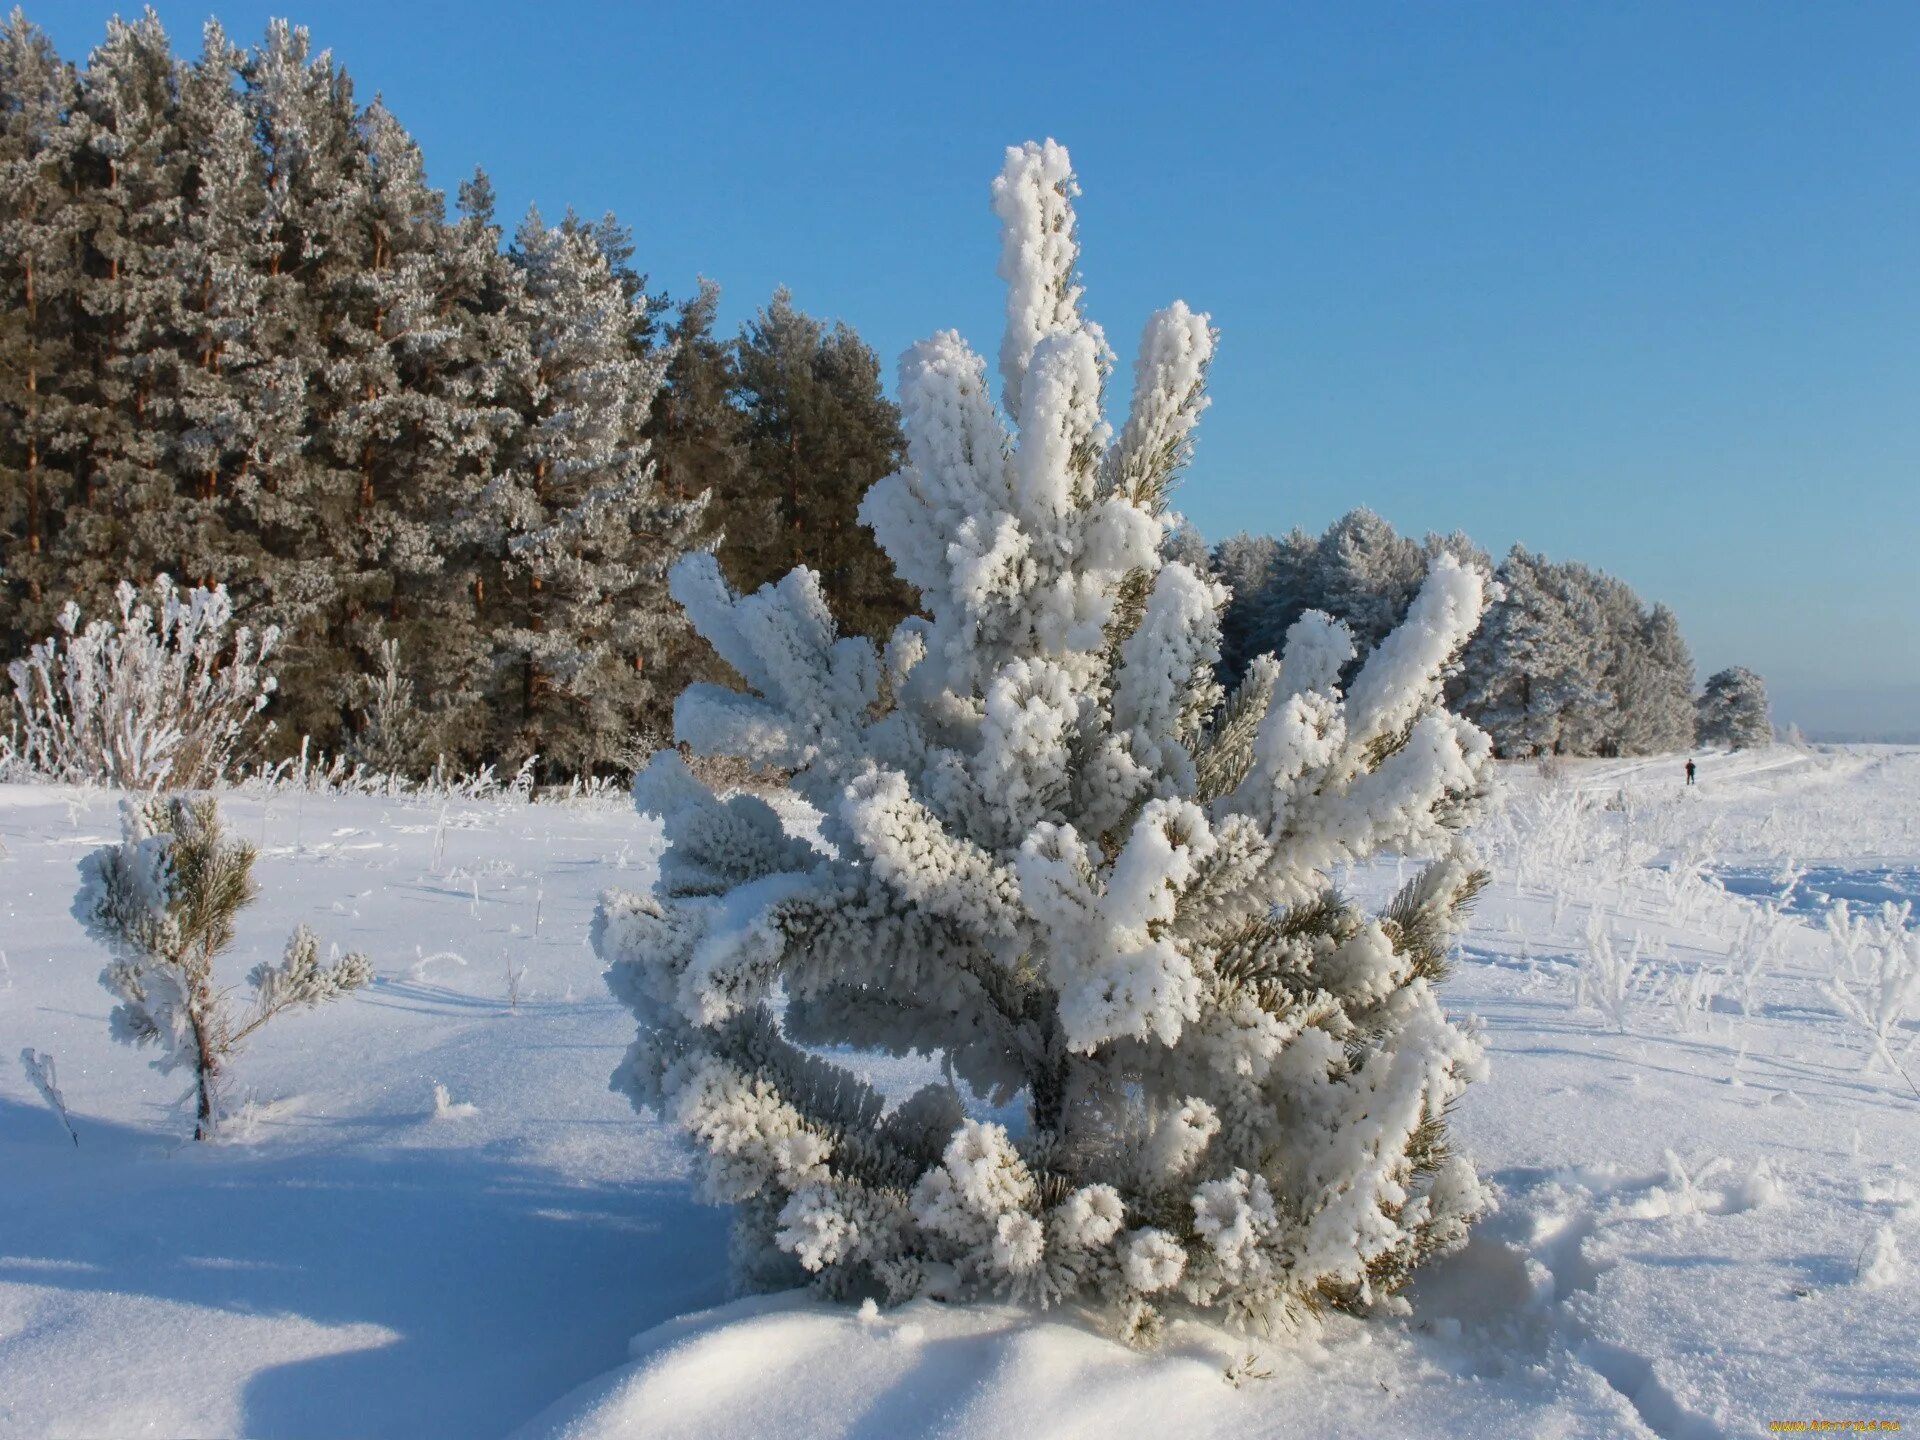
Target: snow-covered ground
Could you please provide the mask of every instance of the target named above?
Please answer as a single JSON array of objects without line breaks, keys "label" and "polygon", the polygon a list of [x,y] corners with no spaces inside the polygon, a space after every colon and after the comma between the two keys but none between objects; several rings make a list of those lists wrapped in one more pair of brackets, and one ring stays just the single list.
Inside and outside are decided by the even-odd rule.
[{"label": "snow-covered ground", "polygon": [[[1502,1197],[1470,1246],[1421,1278],[1410,1315],[1269,1342],[1179,1325],[1162,1352],[1140,1356],[1104,1340],[1082,1316],[921,1304],[869,1315],[785,1296],[727,1302],[724,1216],[693,1201],[680,1143],[605,1088],[632,1022],[606,995],[584,935],[597,892],[646,885],[658,852],[658,832],[623,808],[256,794],[225,798],[231,828],[261,844],[262,901],[246,914],[233,980],[300,921],[375,960],[377,984],[342,1003],[280,1020],[256,1036],[233,1073],[243,1110],[219,1145],[193,1145],[179,1081],[108,1041],[100,954],[69,916],[78,858],[116,833],[113,796],[19,785],[0,792],[0,1435],[325,1436],[910,1436],[1745,1435],[1798,1420],[1920,1421],[1920,1093],[1871,1051],[1828,988],[1841,962],[1822,925],[1836,898],[1856,911],[1920,894],[1920,749],[1860,748],[1708,757],[1691,792],[1673,759],[1574,764],[1560,780],[1509,768],[1481,842],[1497,864],[1446,996],[1484,1022],[1494,1069],[1458,1109],[1459,1136]],[[1595,920],[1620,956],[1638,954],[1617,1022],[1587,958]],[[79,1139],[76,1147],[17,1061],[23,1047],[52,1054]],[[1369,894],[1392,885],[1391,864],[1351,879]]]}]

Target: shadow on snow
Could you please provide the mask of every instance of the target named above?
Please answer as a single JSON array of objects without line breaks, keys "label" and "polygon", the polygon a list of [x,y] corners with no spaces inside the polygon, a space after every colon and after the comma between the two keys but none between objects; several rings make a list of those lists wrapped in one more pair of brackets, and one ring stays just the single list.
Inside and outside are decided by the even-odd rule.
[{"label": "shadow on snow", "polygon": [[0,1162],[19,1186],[0,1257],[0,1279],[52,1289],[135,1295],[236,1314],[293,1315],[327,1326],[375,1324],[398,1336],[391,1343],[267,1366],[253,1377],[244,1396],[244,1432],[263,1437],[329,1434],[470,1437],[505,1432],[577,1384],[624,1361],[629,1337],[678,1313],[723,1300],[726,1216],[696,1201],[685,1183],[589,1184],[568,1182],[492,1149],[390,1146],[379,1151],[228,1145],[202,1147],[76,1114],[81,1146],[72,1148],[48,1110],[0,1099]]}]

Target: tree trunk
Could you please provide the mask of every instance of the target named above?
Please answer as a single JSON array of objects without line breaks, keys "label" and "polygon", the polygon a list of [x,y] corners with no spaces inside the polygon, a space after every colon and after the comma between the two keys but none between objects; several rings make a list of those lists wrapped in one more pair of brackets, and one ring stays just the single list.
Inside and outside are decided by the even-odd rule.
[{"label": "tree trunk", "polygon": [[[29,363],[26,376],[27,406],[26,486],[27,492],[27,546],[29,554],[38,557],[43,549],[43,523],[37,423],[38,405],[37,364]],[[32,256],[28,255],[25,262],[25,290],[30,350],[37,333],[37,303]],[[37,604],[42,598],[39,570],[36,564],[30,574],[28,587],[31,599]]]},{"label": "tree trunk", "polygon": [[197,1102],[196,1127],[194,1137],[196,1141],[213,1139],[215,1127],[212,1087],[218,1073],[219,1057],[211,1050],[211,1039],[203,1025],[199,1012],[194,1010],[191,1019],[196,1051],[195,1065]]}]

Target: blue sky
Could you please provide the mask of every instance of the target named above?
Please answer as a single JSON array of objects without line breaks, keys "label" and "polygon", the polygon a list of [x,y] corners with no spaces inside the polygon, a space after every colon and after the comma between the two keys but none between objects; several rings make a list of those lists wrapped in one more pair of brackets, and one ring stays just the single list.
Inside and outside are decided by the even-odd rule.
[{"label": "blue sky", "polygon": [[[784,282],[804,308],[852,322],[888,362],[918,336],[953,325],[989,356],[997,344],[996,230],[985,196],[1004,144],[1049,134],[1071,146],[1085,191],[1081,210],[1088,303],[1124,357],[1149,311],[1177,295],[1212,313],[1224,336],[1196,463],[1177,502],[1208,534],[1320,526],[1364,502],[1410,533],[1464,528],[1497,553],[1513,542],[1606,567],[1678,610],[1703,672],[1741,662],[1770,677],[1779,714],[1817,730],[1920,732],[1920,68],[1920,5],[1521,4],[1192,7],[430,3],[167,3],[156,7],[183,49],[210,12],[250,41],[274,12],[306,24],[421,140],[435,181],[449,189],[478,163],[493,175],[504,213],[613,210],[632,227],[653,282],[683,296],[703,272],[722,283],[735,322]],[[28,9],[70,56],[97,43],[112,6],[64,0]]]}]

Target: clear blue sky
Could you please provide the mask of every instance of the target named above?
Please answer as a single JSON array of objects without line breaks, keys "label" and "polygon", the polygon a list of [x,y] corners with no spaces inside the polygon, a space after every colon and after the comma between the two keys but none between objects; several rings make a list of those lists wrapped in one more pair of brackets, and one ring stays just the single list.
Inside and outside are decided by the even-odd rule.
[{"label": "clear blue sky", "polygon": [[[527,205],[619,214],[656,286],[684,296],[702,272],[721,281],[735,322],[784,282],[805,309],[850,321],[888,360],[928,331],[955,325],[989,356],[997,344],[996,230],[985,196],[1004,144],[1049,134],[1071,146],[1086,192],[1081,208],[1088,304],[1127,360],[1144,316],[1175,295],[1211,312],[1224,335],[1196,464],[1177,502],[1209,535],[1324,524],[1363,502],[1409,533],[1464,528],[1497,553],[1514,541],[1608,568],[1678,610],[1703,672],[1741,662],[1769,676],[1779,712],[1816,730],[1920,730],[1920,4],[1335,5],[1100,9],[1063,6],[420,3],[330,0],[294,14],[413,130],[443,188],[484,164],[509,218]],[[166,0],[157,7],[183,49],[210,12],[251,41],[286,0]],[[111,5],[43,0],[27,10],[74,57],[98,41]]]}]

